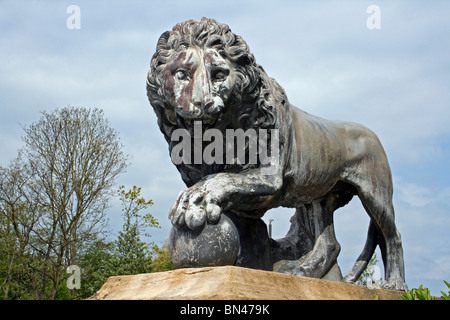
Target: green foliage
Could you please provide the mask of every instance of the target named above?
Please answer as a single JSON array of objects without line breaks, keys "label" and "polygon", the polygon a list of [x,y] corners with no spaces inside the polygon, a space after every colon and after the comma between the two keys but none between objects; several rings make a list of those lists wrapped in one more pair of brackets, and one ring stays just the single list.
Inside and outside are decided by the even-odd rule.
[{"label": "green foliage", "polygon": [[171,259],[167,244],[160,248],[158,246],[154,245],[152,249],[153,259],[152,263],[152,267],[154,272],[160,272],[172,270],[176,269],[176,268]]},{"label": "green foliage", "polygon": [[366,268],[356,282],[356,284],[361,285],[368,286],[368,285],[377,287],[381,286],[382,280],[381,278],[377,279],[374,279],[375,273],[375,267],[377,266],[378,262],[377,256],[376,253],[374,253]]},{"label": "green foliage", "polygon": [[403,294],[400,296],[405,300],[435,300],[435,297],[432,297],[428,288],[423,288],[423,285],[420,285],[419,288],[414,288],[410,291]]},{"label": "green foliage", "polygon": [[79,290],[73,290],[77,297],[84,298],[92,296],[106,281],[110,276],[114,275],[114,250],[113,252],[114,243],[106,241],[105,239],[98,239],[94,241],[85,249],[80,258],[81,278],[81,286]]},{"label": "green foliage", "polygon": [[[150,237],[149,228],[160,228],[159,221],[147,211],[153,204],[153,200],[146,200],[141,194],[141,188],[134,186],[127,191],[123,185],[118,189],[118,196],[122,203],[123,226],[117,237],[109,240],[97,234],[78,248],[74,263],[81,268],[81,289],[67,289],[67,280],[70,274],[66,273],[66,265],[62,266],[45,262],[38,253],[23,249],[12,224],[0,213],[0,235],[2,239],[0,243],[0,299],[40,299],[44,298],[59,299],[85,299],[95,294],[110,276],[166,271],[174,269],[167,246],[159,247],[155,243],[141,240],[142,236]],[[58,283],[54,283],[52,279],[42,277],[44,269],[53,273],[59,273]],[[26,222],[26,212],[22,213],[23,206],[15,205],[15,216]],[[45,296],[37,296],[34,288],[43,287],[41,291],[45,292]],[[31,278],[26,274],[31,268],[38,273],[35,277]],[[0,207],[1,211],[9,208]]]},{"label": "green foliage", "polygon": [[103,231],[107,206],[116,177],[124,171],[127,165],[127,156],[122,152],[123,147],[116,131],[110,127],[101,110],[67,106],[50,113],[43,111],[40,120],[24,128],[23,146],[16,157],[7,168],[0,168],[0,297],[4,299],[50,299],[65,298],[72,293],[65,288],[66,266],[77,264],[81,251]]},{"label": "green foliage", "polygon": [[[405,300],[436,300],[436,298],[432,296],[431,296],[430,292],[428,288],[423,288],[423,285],[420,285],[419,288],[414,288],[408,292],[406,292],[400,296]],[[441,291],[442,295],[440,298],[443,300],[450,300],[450,291],[447,293],[443,293],[445,292]],[[444,282],[449,289],[450,289],[450,284],[446,281],[444,279]]]},{"label": "green foliage", "polygon": [[[131,274],[151,272],[151,261],[150,245],[140,239],[141,232],[151,227],[160,228],[159,224],[155,218],[149,213],[142,215],[139,213],[153,204],[152,200],[146,200],[140,195],[141,189],[135,186],[126,192],[124,186],[121,186],[118,191],[119,197],[122,202],[122,210],[124,218],[123,230],[119,232],[118,239],[114,242],[115,258],[114,262],[117,272],[124,275]],[[145,236],[151,236],[147,232]]]},{"label": "green foliage", "polygon": [[[446,293],[442,291],[441,290],[442,295],[441,298],[443,300],[450,300],[450,294],[450,290],[449,291],[448,293]],[[449,289],[450,289],[450,285],[450,283],[448,283],[448,282],[444,280],[444,282]]]},{"label": "green foliage", "polygon": [[130,275],[142,273],[157,272],[165,271],[174,269],[167,247],[159,248],[155,243],[148,243],[141,240],[141,235],[144,231],[145,236],[150,237],[150,234],[145,231],[149,228],[161,228],[156,218],[149,213],[140,213],[147,210],[153,204],[153,200],[147,200],[141,196],[141,189],[135,186],[126,192],[125,186],[121,186],[118,191],[119,198],[122,203],[122,212],[124,220],[123,226],[116,240],[109,242],[105,240],[98,240],[85,250],[81,258],[80,266],[82,270],[81,284],[81,289],[77,293],[79,298],[86,298],[92,296],[106,281],[110,276],[121,275]]},{"label": "green foliage", "polygon": [[[121,186],[118,191],[119,198],[122,202],[122,211],[124,216],[125,222],[124,226],[125,230],[123,231],[128,231],[128,227],[129,228],[133,226],[137,228],[137,231],[141,231],[142,229],[154,227],[156,228],[160,228],[159,223],[155,217],[149,213],[142,215],[141,216],[140,211],[145,210],[150,206],[154,204],[152,200],[146,200],[140,196],[141,191],[140,187],[133,186],[133,188],[126,192],[124,186]],[[150,237],[150,234],[145,234],[145,235]]]},{"label": "green foliage", "polygon": [[[124,224],[116,239],[107,240],[104,231],[107,226],[105,219],[116,177],[126,169],[128,157],[124,153],[118,134],[109,124],[101,110],[68,106],[51,112],[43,112],[40,120],[24,128],[24,147],[20,149],[17,157],[5,168],[0,167],[0,299],[74,299],[90,297],[112,275],[159,271],[172,268],[170,257],[166,249],[160,249],[154,244],[141,240],[142,236],[150,237],[149,228],[160,228],[157,219],[146,210],[154,203],[141,196],[141,188],[135,186],[127,191],[124,186],[119,188],[118,196],[121,201]],[[66,282],[70,276],[66,270],[71,264],[81,267],[81,289],[69,289]]]}]

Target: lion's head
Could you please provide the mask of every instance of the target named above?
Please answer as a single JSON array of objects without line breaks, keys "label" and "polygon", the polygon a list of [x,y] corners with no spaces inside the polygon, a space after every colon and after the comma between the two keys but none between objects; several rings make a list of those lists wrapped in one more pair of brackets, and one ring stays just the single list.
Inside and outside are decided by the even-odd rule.
[{"label": "lion's head", "polygon": [[[170,145],[172,131],[180,127],[192,130],[193,120],[201,120],[204,126],[217,128],[223,130],[230,128],[238,129],[259,128],[273,128],[276,121],[277,104],[284,104],[287,100],[283,90],[274,80],[269,78],[261,67],[257,64],[245,41],[239,36],[233,33],[227,25],[205,17],[199,22],[191,20],[179,23],[170,31],[163,33],[157,43],[156,52],[152,57],[147,79],[147,94],[158,118],[158,124]],[[209,167],[208,171],[218,171]]]}]

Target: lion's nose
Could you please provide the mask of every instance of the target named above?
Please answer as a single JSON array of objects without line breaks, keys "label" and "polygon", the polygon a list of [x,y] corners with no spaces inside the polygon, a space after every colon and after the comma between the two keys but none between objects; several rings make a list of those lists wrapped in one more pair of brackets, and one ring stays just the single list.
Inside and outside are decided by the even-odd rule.
[{"label": "lion's nose", "polygon": [[214,101],[210,99],[207,99],[206,101],[203,99],[195,99],[193,102],[189,113],[194,117],[198,118],[203,116],[204,112],[210,108],[214,103]]},{"label": "lion's nose", "polygon": [[203,113],[203,108],[201,103],[194,103],[191,112],[192,116],[197,117],[201,117]]},{"label": "lion's nose", "polygon": [[193,103],[194,107],[197,108],[204,110],[209,108],[213,105],[214,101],[211,99],[205,99],[207,100],[202,99],[200,100],[194,100]]}]

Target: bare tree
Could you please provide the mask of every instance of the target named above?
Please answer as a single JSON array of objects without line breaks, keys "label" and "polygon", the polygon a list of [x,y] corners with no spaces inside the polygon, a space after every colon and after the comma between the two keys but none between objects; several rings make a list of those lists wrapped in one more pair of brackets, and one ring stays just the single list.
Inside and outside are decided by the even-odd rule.
[{"label": "bare tree", "polygon": [[[67,107],[49,113],[43,112],[39,121],[23,129],[26,134],[23,138],[25,145],[15,165],[16,170],[10,170],[4,179],[3,188],[0,192],[0,200],[6,210],[0,211],[16,230],[17,236],[27,240],[23,247],[22,254],[28,253],[40,256],[39,263],[28,264],[27,272],[31,275],[38,271],[41,277],[38,282],[32,277],[37,298],[53,298],[62,275],[62,267],[76,263],[77,247],[90,240],[105,226],[105,214],[110,199],[114,194],[113,186],[116,177],[126,169],[127,156],[122,151],[123,147],[116,131],[111,128],[102,111],[98,109]],[[13,213],[11,204],[15,198],[26,204],[25,208],[28,225],[17,220],[17,212]],[[11,179],[18,171],[26,178],[18,179]],[[46,291],[49,280],[52,284],[50,292]],[[11,198],[11,190],[16,191],[16,197]],[[23,237],[23,229],[29,237]]]}]

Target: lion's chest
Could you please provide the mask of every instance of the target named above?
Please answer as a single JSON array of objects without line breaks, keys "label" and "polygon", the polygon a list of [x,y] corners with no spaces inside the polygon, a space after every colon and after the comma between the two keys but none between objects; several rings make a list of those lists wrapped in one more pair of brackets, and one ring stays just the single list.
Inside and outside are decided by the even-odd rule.
[{"label": "lion's chest", "polygon": [[283,187],[280,193],[281,197],[281,205],[285,207],[297,207],[303,204],[309,203],[316,199],[321,198],[325,196],[331,191],[338,180],[336,179],[328,179],[311,181],[310,179],[307,179],[306,176],[302,178],[289,176],[285,177]]}]

